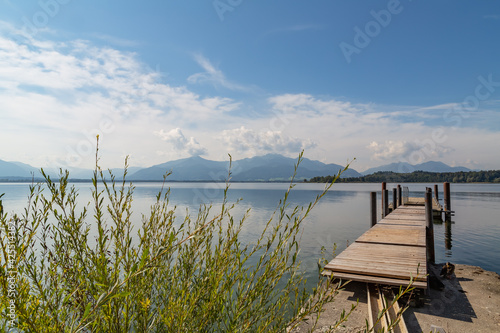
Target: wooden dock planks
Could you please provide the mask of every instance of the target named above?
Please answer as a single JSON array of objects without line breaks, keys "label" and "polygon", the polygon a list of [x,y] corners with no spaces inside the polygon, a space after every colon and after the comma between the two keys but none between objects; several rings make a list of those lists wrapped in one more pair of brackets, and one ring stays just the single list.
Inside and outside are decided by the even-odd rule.
[{"label": "wooden dock planks", "polygon": [[399,245],[426,246],[426,238],[425,229],[424,229],[417,225],[411,225],[403,224],[405,225],[391,224],[377,224],[357,239],[356,242]]},{"label": "wooden dock planks", "polygon": [[[425,204],[425,198],[414,197],[410,197],[408,200],[408,202],[406,204],[407,207],[417,207],[422,206],[422,208]],[[436,210],[440,210],[443,208],[435,198],[432,198],[433,205],[433,209]]]},{"label": "wooden dock planks", "polygon": [[[415,278],[418,273],[418,264],[426,261],[425,252],[425,248],[414,246],[404,246],[389,244],[365,243],[355,242],[328,264],[324,267],[335,272],[354,273],[365,275],[373,275],[383,277],[401,279],[410,278],[410,274]],[[425,280],[425,276],[421,273],[420,280]],[[422,267],[419,272],[422,273]]]},{"label": "wooden dock planks", "polygon": [[411,278],[415,279],[414,286],[418,288],[427,288],[426,276],[427,270],[425,208],[418,206],[400,206],[357,239],[357,240],[325,266],[325,274],[339,278],[371,283],[378,283],[392,285],[408,285]]},{"label": "wooden dock planks", "polygon": [[398,225],[402,226],[405,225],[410,226],[425,227],[425,219],[424,221],[420,220],[401,220],[389,219],[385,219],[380,221],[376,224],[381,224],[386,225],[384,224],[394,225]]},{"label": "wooden dock planks", "polygon": [[[372,284],[367,284],[367,299],[369,316],[368,318],[370,326],[377,332],[407,333],[408,331],[402,315],[402,312],[397,301],[395,301],[395,296],[392,290],[381,289],[379,286]],[[388,310],[381,315],[380,315],[384,309]]]}]

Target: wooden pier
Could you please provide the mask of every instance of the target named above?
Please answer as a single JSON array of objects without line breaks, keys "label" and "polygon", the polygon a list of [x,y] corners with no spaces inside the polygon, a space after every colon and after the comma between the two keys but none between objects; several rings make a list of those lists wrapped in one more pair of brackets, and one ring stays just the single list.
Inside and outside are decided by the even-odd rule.
[{"label": "wooden pier", "polygon": [[[414,288],[427,289],[427,261],[434,261],[434,250],[432,224],[432,216],[441,211],[441,207],[429,190],[427,199],[432,208],[427,208],[430,215],[426,217],[426,198],[407,198],[403,204],[395,209],[375,224],[346,249],[325,266],[323,274],[339,279],[394,286],[408,286],[412,279]],[[428,251],[432,246],[432,252]]]},{"label": "wooden pier", "polygon": [[417,288],[427,288],[426,224],[425,215],[425,208],[421,206],[400,206],[357,239],[356,241],[326,265],[323,274],[344,280],[349,280],[387,285],[402,286],[408,285],[412,277],[414,279],[413,286]]},{"label": "wooden pier", "polygon": [[441,220],[442,212],[447,219],[453,213],[450,209],[449,183],[444,183],[445,203],[444,208],[439,204],[437,184],[434,188],[436,197],[432,198],[432,189],[427,188],[423,198],[408,197],[409,190],[406,186],[404,192],[399,184],[392,192],[392,203],[389,205],[387,183],[382,183],[382,219],[377,223],[376,192],[371,192],[370,205],[371,227],[352,244],[324,267],[323,275],[329,276],[334,279],[349,281],[365,282],[367,289],[368,315],[368,324],[376,331],[385,331],[393,333],[408,333],[399,305],[391,288],[380,288],[384,286],[406,286],[411,285],[416,288],[427,292],[428,284],[428,262],[435,263],[434,247],[433,222],[434,218]]}]

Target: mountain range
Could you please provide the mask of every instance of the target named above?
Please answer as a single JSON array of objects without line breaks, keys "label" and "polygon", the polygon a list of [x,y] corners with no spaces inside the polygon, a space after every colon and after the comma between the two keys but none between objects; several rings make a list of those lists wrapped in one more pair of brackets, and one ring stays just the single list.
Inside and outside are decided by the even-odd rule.
[{"label": "mountain range", "polygon": [[[171,161],[146,168],[134,167],[128,168],[128,180],[145,181],[161,181],[166,173],[172,171],[167,179],[171,181],[223,181],[227,178],[229,161],[216,161],[208,160],[198,156]],[[284,181],[289,180],[293,172],[296,159],[287,157],[277,154],[269,154],[233,161],[231,171],[233,181]],[[464,167],[452,167],[440,162],[429,161],[425,163],[414,165],[402,162],[389,164],[369,169],[361,173],[353,169],[349,169],[343,173],[341,177],[358,177],[381,171],[391,171],[401,173],[409,173],[418,170],[432,172],[447,172],[472,171]],[[42,177],[39,169],[20,162],[8,162],[0,160],[0,180],[23,180]],[[300,180],[320,176],[326,176],[335,174],[344,167],[337,164],[326,164],[319,161],[304,158],[297,171],[296,179]],[[91,179],[93,171],[89,169],[69,168],[70,179]],[[44,168],[45,172],[52,176],[58,175],[58,171],[54,168]],[[123,169],[112,169],[113,173],[118,177],[123,174]]]},{"label": "mountain range", "polygon": [[397,173],[411,173],[415,171],[436,172],[440,173],[443,172],[467,172],[472,170],[465,167],[457,166],[459,167],[452,167],[445,164],[445,163],[433,161],[423,163],[414,165],[404,162],[393,163],[381,166],[368,169],[361,173],[363,176],[371,174],[382,171],[389,171]]},{"label": "mountain range", "polygon": [[[207,160],[198,156],[194,156],[189,158],[177,160],[157,165],[140,170],[131,175],[129,179],[146,181],[157,180],[161,180],[166,171],[172,170],[172,174],[167,178],[176,181],[188,180],[191,181],[222,181],[226,179],[228,174],[229,161],[224,162]],[[231,171],[233,181],[284,181],[290,179],[294,170],[294,165],[297,159],[290,158],[277,154],[268,154],[263,156],[259,156],[233,161]],[[325,176],[335,174],[344,167],[336,164],[325,164],[321,162],[304,158],[297,171],[296,179],[302,179],[314,177],[316,175],[323,175]],[[357,171],[350,169],[343,174],[344,177],[357,177],[361,175]]]}]

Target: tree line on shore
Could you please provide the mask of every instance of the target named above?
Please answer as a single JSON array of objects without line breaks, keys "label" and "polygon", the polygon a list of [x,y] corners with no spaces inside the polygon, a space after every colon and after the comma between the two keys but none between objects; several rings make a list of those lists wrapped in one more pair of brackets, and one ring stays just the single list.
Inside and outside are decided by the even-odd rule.
[{"label": "tree line on shore", "polygon": [[[382,171],[360,177],[339,178],[336,182],[342,182],[346,183],[357,182],[369,183],[384,182],[400,182],[404,183],[409,182],[434,182],[439,183],[443,182],[462,183],[500,183],[500,170],[490,170],[486,171],[454,172],[445,172],[439,173],[435,172],[415,171],[411,173],[397,173],[389,171]],[[330,183],[335,176],[319,176],[311,178],[308,182],[321,183]]]}]

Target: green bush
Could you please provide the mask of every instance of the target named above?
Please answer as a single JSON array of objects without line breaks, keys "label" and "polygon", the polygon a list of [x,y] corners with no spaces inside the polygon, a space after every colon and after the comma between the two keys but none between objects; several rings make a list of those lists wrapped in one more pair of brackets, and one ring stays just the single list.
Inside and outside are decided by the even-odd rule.
[{"label": "green bush", "polygon": [[[78,204],[78,193],[68,182],[68,172],[62,172],[58,180],[54,181],[42,171],[45,182],[30,186],[29,205],[22,214],[10,216],[2,210],[0,218],[2,257],[0,272],[0,327],[4,332],[13,327],[24,332],[283,332],[316,313],[320,313],[323,305],[333,300],[337,288],[329,288],[329,280],[308,292],[297,259],[302,222],[321,197],[329,190],[333,182],[306,207],[289,207],[288,198],[293,182],[257,240],[251,244],[242,244],[238,236],[250,212],[236,222],[231,212],[237,203],[227,201],[228,182],[221,207],[201,206],[195,216],[188,215],[180,222],[175,208],[169,205],[169,190],[165,189],[158,194],[149,214],[143,216],[140,231],[133,230],[131,218],[134,186],[124,180],[119,182],[112,176],[108,182],[99,166],[97,150],[91,203],[82,209]],[[95,243],[90,236],[90,230],[96,230]],[[302,159],[301,153],[296,168]]]}]

